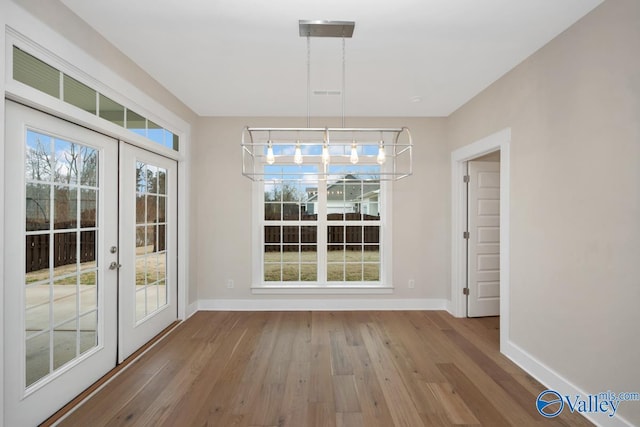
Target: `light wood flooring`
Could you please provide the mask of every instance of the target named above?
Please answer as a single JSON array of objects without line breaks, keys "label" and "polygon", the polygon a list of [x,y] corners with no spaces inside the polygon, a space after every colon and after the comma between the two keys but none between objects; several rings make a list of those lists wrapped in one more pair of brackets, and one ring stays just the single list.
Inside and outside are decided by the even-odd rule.
[{"label": "light wood flooring", "polygon": [[395,426],[591,426],[586,419],[566,411],[550,421],[536,412],[535,398],[545,388],[499,353],[499,318],[457,319],[445,312],[433,311],[367,312],[199,312],[178,326],[166,337],[61,422],[62,426],[264,426],[390,427]]}]

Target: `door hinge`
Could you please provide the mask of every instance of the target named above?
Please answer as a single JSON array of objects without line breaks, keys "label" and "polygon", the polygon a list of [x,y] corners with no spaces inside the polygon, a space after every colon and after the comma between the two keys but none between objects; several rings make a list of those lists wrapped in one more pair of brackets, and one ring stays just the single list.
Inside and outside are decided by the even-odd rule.
[{"label": "door hinge", "polygon": [[470,175],[464,175],[463,180],[464,183],[469,183],[470,181]]},{"label": "door hinge", "polygon": [[466,232],[463,232],[463,238],[465,239],[469,239],[470,237],[470,233],[468,231],[464,231]]},{"label": "door hinge", "polygon": [[466,287],[464,288],[463,289],[463,294],[468,296],[469,294],[469,289],[470,288]]}]

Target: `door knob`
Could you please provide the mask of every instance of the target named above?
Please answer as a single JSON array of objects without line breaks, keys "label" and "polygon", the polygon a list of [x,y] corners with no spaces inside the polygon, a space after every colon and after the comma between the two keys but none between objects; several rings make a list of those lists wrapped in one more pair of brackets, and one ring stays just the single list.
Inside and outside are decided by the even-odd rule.
[{"label": "door knob", "polygon": [[114,261],[110,263],[109,268],[110,270],[114,270],[118,269],[122,267],[122,265]]}]

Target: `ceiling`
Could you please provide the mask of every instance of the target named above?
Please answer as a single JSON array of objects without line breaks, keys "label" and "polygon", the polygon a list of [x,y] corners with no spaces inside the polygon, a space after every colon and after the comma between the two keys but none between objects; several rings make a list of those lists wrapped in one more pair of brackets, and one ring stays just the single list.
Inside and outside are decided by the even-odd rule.
[{"label": "ceiling", "polygon": [[[344,112],[347,116],[447,116],[598,5],[602,0],[325,0],[112,0],[106,1],[60,0],[198,114],[202,116],[307,116],[307,38],[299,36],[298,20],[339,20],[356,21],[353,38],[345,40],[346,62]],[[342,86],[342,38],[311,38],[310,111],[312,116],[338,116],[343,113],[341,95],[317,95],[315,91],[340,91]]]}]

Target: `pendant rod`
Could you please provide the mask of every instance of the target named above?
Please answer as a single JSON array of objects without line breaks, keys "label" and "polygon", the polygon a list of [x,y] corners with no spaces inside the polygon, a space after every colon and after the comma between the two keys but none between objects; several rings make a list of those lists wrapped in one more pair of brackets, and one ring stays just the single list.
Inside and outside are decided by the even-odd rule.
[{"label": "pendant rod", "polygon": [[342,123],[341,127],[344,128],[345,126],[345,101],[346,81],[345,77],[346,73],[346,55],[345,42],[345,38],[343,35],[342,40]]},{"label": "pendant rod", "polygon": [[310,77],[311,73],[311,65],[310,42],[310,36],[307,36],[307,127],[310,128],[310,109],[311,87]]}]

